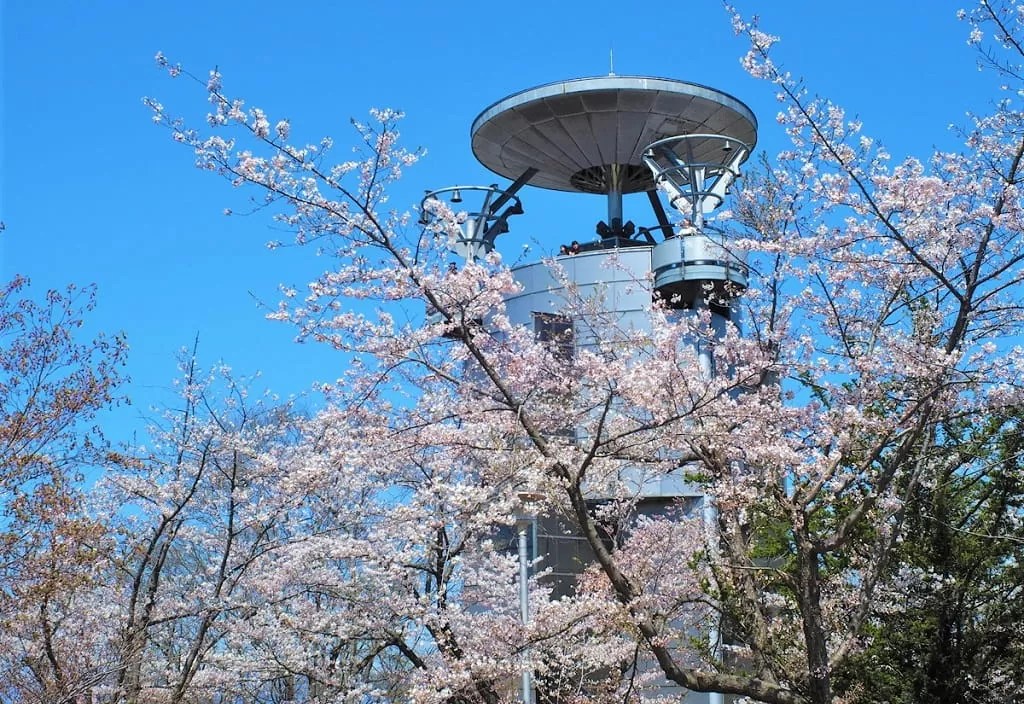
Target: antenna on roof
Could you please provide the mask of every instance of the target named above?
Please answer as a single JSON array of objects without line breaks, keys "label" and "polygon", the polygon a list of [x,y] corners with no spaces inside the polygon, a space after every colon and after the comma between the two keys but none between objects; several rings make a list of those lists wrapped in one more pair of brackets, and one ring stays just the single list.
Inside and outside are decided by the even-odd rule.
[{"label": "antenna on roof", "polygon": [[610,67],[609,76],[615,76],[614,67],[614,62],[613,47],[609,47],[609,61]]}]

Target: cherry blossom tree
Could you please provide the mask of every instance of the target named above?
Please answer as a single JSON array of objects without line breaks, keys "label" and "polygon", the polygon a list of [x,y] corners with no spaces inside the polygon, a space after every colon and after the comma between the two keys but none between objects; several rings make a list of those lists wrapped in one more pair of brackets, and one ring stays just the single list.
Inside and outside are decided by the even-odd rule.
[{"label": "cherry blossom tree", "polygon": [[68,596],[93,578],[104,524],[79,512],[81,473],[102,457],[104,441],[94,424],[97,413],[118,401],[119,370],[126,350],[123,338],[99,336],[87,343],[79,340],[85,316],[94,305],[93,290],[70,286],[64,291],[50,290],[40,301],[31,297],[28,280],[17,276],[0,290],[0,535],[0,699],[18,701],[64,701],[88,686],[92,673],[86,671],[75,652],[62,652],[55,639],[70,606]]},{"label": "cherry blossom tree", "polygon": [[[807,661],[807,691],[811,701],[827,701],[832,691],[830,675],[864,644],[873,609],[913,586],[899,581],[886,583],[896,548],[903,542],[915,495],[947,489],[941,482],[968,474],[999,480],[987,457],[966,452],[960,428],[970,419],[991,417],[1020,404],[1020,282],[1022,255],[1017,182],[1024,145],[1020,136],[1020,112],[1011,99],[1001,102],[994,114],[975,117],[964,133],[964,151],[933,154],[927,164],[912,158],[893,166],[888,155],[833,103],[807,96],[800,85],[772,63],[769,51],[775,39],[737,17],[735,26],[752,41],[744,63],[753,74],[774,84],[785,107],[779,117],[793,140],[793,150],[778,156],[761,183],[743,194],[738,218],[752,234],[751,246],[775,253],[774,272],[763,301],[751,296],[751,319],[767,339],[802,341],[801,355],[786,360],[787,373],[799,381],[792,392],[806,394],[809,404],[786,403],[787,409],[813,410],[817,417],[842,416],[804,446],[801,455],[814,471],[786,474],[767,521],[791,524],[782,554],[795,568],[780,585],[794,589]],[[996,22],[1009,56],[1002,68],[1011,75],[1016,44],[1001,33],[1020,26],[999,21],[1002,11],[984,3],[973,17],[972,41],[978,41],[983,24]],[[822,589],[848,593],[848,599],[831,606],[845,612],[829,614]],[[1004,519],[1015,522],[1015,507],[1003,506]],[[785,280],[802,283],[787,299]]]},{"label": "cherry blossom tree", "polygon": [[[155,120],[195,153],[199,167],[260,192],[263,204],[304,243],[332,256],[332,265],[303,290],[287,287],[273,318],[294,323],[300,335],[335,347],[349,368],[327,391],[330,401],[280,457],[279,489],[303,500],[293,511],[310,531],[289,527],[250,586],[256,595],[211,646],[207,686],[233,692],[259,662],[296,698],[324,701],[498,702],[516,700],[515,679],[524,666],[535,674],[539,696],[547,701],[638,702],[664,679],[690,690],[722,692],[776,704],[852,701],[863,695],[851,668],[871,666],[872,637],[903,594],[925,593],[940,574],[932,563],[915,570],[905,547],[917,520],[948,520],[919,498],[971,472],[993,483],[1007,465],[975,451],[963,429],[978,418],[1010,418],[1021,403],[1024,245],[1018,185],[1024,141],[1016,82],[991,112],[964,128],[963,149],[895,163],[838,105],[810,95],[771,59],[772,37],[737,13],[734,28],[751,42],[743,65],[775,90],[792,148],[749,173],[727,226],[735,247],[748,253],[756,276],[743,298],[745,329],[717,334],[706,316],[679,316],[654,300],[650,332],[622,328],[600,299],[582,298],[568,285],[563,311],[593,341],[568,358],[508,320],[504,300],[518,285],[497,253],[448,273],[443,260],[461,218],[436,201],[424,228],[413,214],[391,209],[387,197],[420,155],[400,147],[396,112],[375,111],[369,124],[354,123],[362,153],[331,166],[329,141],[291,143],[291,127],[227,94],[216,70],[205,83],[210,108],[202,131],[150,101]],[[514,609],[515,564],[496,539],[524,510],[559,518],[585,539],[592,558],[566,597],[551,600],[542,560],[532,583],[533,618],[524,627]],[[1020,14],[983,4],[971,19],[976,43],[995,26],[989,61],[1013,83],[1018,75]],[[661,516],[638,516],[640,484],[680,474],[701,488],[715,508],[699,521],[682,504]],[[716,374],[702,374],[693,341],[713,342]],[[1001,517],[989,526],[1018,525],[1020,506],[1010,501],[990,505]],[[992,672],[1004,697],[1022,695],[1003,672]],[[190,607],[228,611],[207,592]],[[191,76],[159,55],[158,62],[174,76]],[[701,635],[715,628],[725,636],[714,648]]]},{"label": "cherry blossom tree", "polygon": [[249,398],[246,386],[221,368],[202,378],[193,356],[185,359],[179,391],[181,404],[153,429],[153,448],[132,458],[121,458],[121,466],[110,472],[97,491],[119,517],[113,538],[117,545],[108,601],[118,607],[112,618],[118,625],[112,641],[121,662],[111,684],[111,701],[136,702],[158,700],[175,703],[192,701],[198,692],[231,686],[235,678],[226,676],[209,662],[222,649],[230,623],[245,617],[253,607],[250,584],[264,557],[287,535],[286,520],[291,498],[277,490],[277,447],[287,439],[293,425],[289,408]]},{"label": "cherry blossom tree", "polygon": [[289,406],[249,396],[245,384],[220,367],[204,377],[191,356],[184,360],[177,405],[151,427],[151,445],[106,452],[104,475],[90,492],[78,492],[75,505],[60,506],[63,522],[89,526],[75,535],[86,559],[55,545],[43,545],[34,559],[50,567],[51,584],[22,573],[13,575],[4,641],[5,688],[0,701],[139,704],[143,702],[191,702],[202,696],[253,695],[250,701],[285,701],[273,696],[274,682],[287,672],[223,667],[223,662],[252,654],[251,646],[228,637],[262,605],[256,574],[291,535],[289,510],[297,510],[298,500],[279,484],[281,448],[290,444],[296,426]]}]

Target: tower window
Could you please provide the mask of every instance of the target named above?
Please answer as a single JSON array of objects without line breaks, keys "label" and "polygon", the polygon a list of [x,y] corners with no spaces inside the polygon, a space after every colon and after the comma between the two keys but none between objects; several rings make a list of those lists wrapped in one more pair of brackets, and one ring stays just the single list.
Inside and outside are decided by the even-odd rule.
[{"label": "tower window", "polygon": [[573,324],[571,317],[557,314],[534,312],[534,321],[535,339],[546,346],[557,359],[568,361],[573,358],[575,344]]}]

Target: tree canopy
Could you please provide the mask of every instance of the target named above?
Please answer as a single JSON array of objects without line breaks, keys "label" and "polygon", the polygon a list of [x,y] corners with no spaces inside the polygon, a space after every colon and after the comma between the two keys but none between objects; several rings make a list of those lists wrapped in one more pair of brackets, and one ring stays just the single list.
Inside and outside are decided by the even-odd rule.
[{"label": "tree canopy", "polygon": [[[207,123],[194,126],[150,99],[155,121],[193,152],[198,167],[258,193],[260,206],[331,262],[303,291],[288,289],[270,317],[296,325],[302,337],[334,347],[347,367],[313,414],[252,396],[224,369],[205,375],[190,357],[183,361],[180,404],[155,428],[152,446],[106,455],[107,474],[89,497],[60,503],[59,522],[78,521],[89,538],[37,540],[12,558],[0,621],[0,702],[415,702],[422,704],[517,701],[521,669],[534,672],[539,701],[627,703],[685,691],[718,692],[773,704],[1011,700],[1022,697],[1020,613],[1022,334],[1024,112],[1020,104],[1024,10],[986,1],[964,17],[986,64],[1007,81],[991,110],[963,127],[963,148],[897,162],[840,107],[809,92],[770,58],[774,38],[736,12],[732,24],[751,43],[743,65],[777,94],[791,148],[749,170],[717,228],[752,265],[740,326],[717,329],[708,314],[678,315],[652,294],[648,330],[623,326],[600,297],[582,295],[567,279],[561,313],[588,336],[571,354],[510,320],[506,301],[520,286],[497,252],[449,271],[445,261],[464,217],[439,201],[425,202],[430,218],[391,207],[389,193],[420,156],[400,146],[400,114],[382,109],[354,125],[358,153],[335,165],[329,140],[294,144],[291,125],[230,95],[218,70],[201,80],[158,54],[160,68],[205,87]],[[81,421],[110,398],[119,345],[93,358],[66,346],[57,359],[76,359],[70,383],[37,386],[68,405],[89,393],[43,445],[0,455],[6,487],[22,487],[7,511],[30,525],[7,544],[45,534],[49,514],[19,506],[74,477],[54,458],[74,456]],[[525,512],[558,519],[585,542],[588,560],[568,592],[556,595],[542,558],[530,579],[531,619],[521,622],[516,598],[517,562],[501,539]],[[638,486],[669,477],[685,479],[708,499],[700,511],[684,502],[644,515]],[[44,563],[51,587],[41,589],[25,566]],[[713,350],[715,374],[702,371],[697,346]],[[34,339],[26,327],[15,327],[11,351]],[[30,417],[18,410],[0,423],[0,434]],[[16,357],[0,384],[24,378]],[[31,347],[29,370],[51,358]]]}]

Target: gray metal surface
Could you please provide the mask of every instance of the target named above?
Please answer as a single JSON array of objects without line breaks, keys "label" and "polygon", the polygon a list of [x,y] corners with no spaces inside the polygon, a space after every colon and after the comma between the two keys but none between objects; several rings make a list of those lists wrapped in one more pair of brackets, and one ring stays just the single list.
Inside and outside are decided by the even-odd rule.
[{"label": "gray metal surface", "polygon": [[703,300],[713,292],[713,298],[720,301],[727,301],[734,298],[747,288],[747,268],[744,256],[731,252],[721,243],[700,234],[682,237],[673,237],[655,246],[652,250],[652,269],[654,273],[654,288],[668,298],[676,294],[686,301]]},{"label": "gray metal surface", "polygon": [[[529,181],[530,185],[564,191],[607,194],[618,186],[624,194],[654,189],[653,178],[641,159],[646,146],[662,138],[684,134],[726,135],[753,148],[756,141],[757,121],[748,107],[728,94],[703,86],[670,79],[628,76],[607,76],[569,80],[537,87],[506,97],[484,110],[473,123],[471,133],[473,152],[482,164],[499,175],[515,180],[529,167],[539,170]],[[721,150],[721,140],[706,143],[707,150]],[[701,158],[702,145],[696,144],[696,158]]]},{"label": "gray metal surface", "polygon": [[[652,292],[647,280],[651,267],[652,246],[639,246],[622,249],[602,249],[586,251],[578,255],[556,257],[565,279],[555,273],[547,262],[538,262],[513,268],[513,274],[522,289],[506,298],[507,313],[513,324],[531,326],[537,314],[563,314],[577,296],[586,300],[600,301],[600,308],[610,315],[602,317],[603,324],[615,324],[621,331],[648,331],[652,329],[651,314]],[[646,498],[694,496],[701,495],[700,487],[687,482],[683,471],[666,474],[660,470],[652,472],[644,467],[627,467],[620,469],[620,480],[638,495]],[[598,334],[583,317],[574,318],[573,336],[578,349],[595,352]],[[719,316],[712,316],[713,324],[721,337],[725,335],[725,320]],[[571,292],[565,288],[565,281],[573,282],[575,288]],[[564,545],[563,549],[572,551],[573,545]],[[599,333],[607,339],[606,329]],[[692,311],[679,311],[682,316]]]}]

